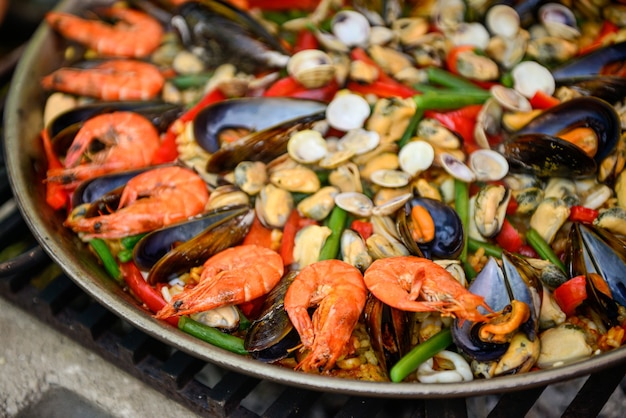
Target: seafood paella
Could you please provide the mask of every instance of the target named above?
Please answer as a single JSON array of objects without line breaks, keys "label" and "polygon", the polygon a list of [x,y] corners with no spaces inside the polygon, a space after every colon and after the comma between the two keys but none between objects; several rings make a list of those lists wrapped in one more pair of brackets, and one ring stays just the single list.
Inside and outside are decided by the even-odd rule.
[{"label": "seafood paella", "polygon": [[201,1],[127,1],[70,14],[51,11],[45,21],[65,43],[64,65],[39,80],[47,94],[41,139],[48,163],[43,178],[48,205],[63,214],[63,226],[72,230],[112,278],[156,318],[225,350],[298,372],[369,381],[440,383],[470,381],[557,367],[584,360],[618,348],[625,342],[626,298],[626,206],[624,77],[626,4],[608,2],[602,7],[581,2],[523,2],[516,4],[438,0],[424,2],[209,0]]}]

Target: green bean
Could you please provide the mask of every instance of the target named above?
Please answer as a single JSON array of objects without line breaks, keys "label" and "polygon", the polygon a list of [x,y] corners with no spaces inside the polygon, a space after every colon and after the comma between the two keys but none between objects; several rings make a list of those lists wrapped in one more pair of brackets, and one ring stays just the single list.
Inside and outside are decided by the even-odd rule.
[{"label": "green bean", "polygon": [[105,269],[110,276],[117,282],[121,283],[122,281],[121,272],[115,258],[112,254],[108,246],[103,239],[95,238],[89,241],[89,244],[94,251],[100,259]]},{"label": "green bean", "polygon": [[411,118],[408,125],[398,143],[399,147],[401,148],[409,142],[416,132],[417,126],[423,117],[424,115],[424,110],[418,107],[415,112]]},{"label": "green bean", "polygon": [[228,334],[222,332],[215,328],[205,325],[186,316],[179,316],[178,328],[184,332],[218,347],[219,347],[237,354],[246,355],[247,351],[244,347],[244,339]]},{"label": "green bean", "polygon": [[137,243],[139,241],[147,234],[143,233],[142,234],[138,234],[130,236],[123,237],[121,240],[121,243],[124,248],[132,250]]},{"label": "green bean", "polygon": [[132,260],[133,258],[133,253],[132,249],[124,249],[119,251],[117,255],[117,259],[122,263],[128,262]]},{"label": "green bean", "polygon": [[192,74],[188,75],[180,75],[169,79],[175,87],[181,90],[199,87],[204,86],[207,82],[212,76],[212,74]]},{"label": "green bean", "polygon": [[464,237],[463,248],[459,259],[464,262],[467,260],[467,254],[468,236],[467,232],[469,229],[469,189],[468,184],[455,178],[455,209],[461,221],[464,233]]},{"label": "green bean", "polygon": [[502,258],[502,248],[496,245],[481,241],[475,239],[470,237],[468,240],[468,250],[475,252],[480,248],[484,249],[486,255],[491,256],[498,258]]},{"label": "green bean", "polygon": [[343,209],[335,205],[325,224],[331,229],[331,233],[326,240],[320,252],[318,260],[334,259],[337,257],[341,235],[345,227],[347,216],[347,212]]},{"label": "green bean", "polygon": [[526,232],[526,237],[527,241],[539,255],[542,258],[551,262],[557,266],[563,271],[565,272],[565,267],[563,263],[554,252],[551,247],[535,229],[531,228]]},{"label": "green bean", "polygon": [[472,90],[462,91],[431,92],[427,92],[423,94],[414,96],[413,98],[418,109],[429,110],[448,110],[457,109],[466,106],[476,104],[483,104],[487,99],[491,97],[491,93],[487,91],[482,91]]},{"label": "green bean", "polygon": [[465,90],[485,92],[487,90],[482,89],[466,79],[459,77],[443,69],[436,67],[428,67],[426,70],[429,82],[433,84],[438,84],[451,89],[460,90]]},{"label": "green bean", "polygon": [[444,329],[424,342],[416,346],[407,354],[398,361],[392,368],[390,372],[390,377],[393,382],[401,382],[411,373],[417,369],[421,364],[449,346],[453,342],[450,329]]}]

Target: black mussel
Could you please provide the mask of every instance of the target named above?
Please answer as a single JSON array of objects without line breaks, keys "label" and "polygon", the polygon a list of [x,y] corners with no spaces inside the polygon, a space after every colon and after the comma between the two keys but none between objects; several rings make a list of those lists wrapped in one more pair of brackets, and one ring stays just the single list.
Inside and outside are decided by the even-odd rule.
[{"label": "black mussel", "polygon": [[[470,292],[485,297],[485,303],[496,312],[503,314],[508,313],[513,302],[522,302],[529,307],[529,318],[518,327],[529,341],[537,340],[538,320],[541,303],[540,290],[541,285],[532,268],[521,258],[505,252],[502,258],[502,267],[500,267],[494,258],[490,259],[469,287]],[[509,347],[509,342],[502,342],[486,341],[480,337],[481,327],[485,324],[456,320],[451,328],[453,338],[458,347],[470,357],[479,361],[495,361],[502,357],[507,351]]]},{"label": "black mussel", "polygon": [[[612,326],[618,324],[618,305],[626,306],[626,251],[626,244],[610,233],[600,228],[574,222],[570,230],[569,243],[566,253],[566,263],[570,277],[584,275],[588,278],[587,283],[587,289],[591,304],[607,325]],[[610,290],[610,295],[602,289],[597,280],[603,281]],[[595,280],[589,275],[599,275]]]},{"label": "black mussel", "polygon": [[262,68],[277,68],[284,67],[288,59],[288,54],[278,39],[273,35],[255,19],[243,11],[225,2],[217,0],[207,0],[200,2],[187,2],[180,6],[176,14],[172,19],[171,24],[178,32],[184,44],[204,50],[203,58],[208,62],[209,66],[214,67],[224,63],[234,64],[241,71],[251,73]]},{"label": "black mussel", "polygon": [[234,169],[241,161],[259,161],[267,163],[287,152],[288,141],[293,133],[303,130],[312,128],[317,121],[324,119],[326,112],[322,110],[312,114],[307,115],[281,123],[260,131],[249,134],[231,143],[225,145],[211,155],[206,168],[207,172],[214,173],[219,173]]},{"label": "black mussel", "polygon": [[139,101],[97,102],[85,104],[62,113],[56,117],[47,125],[46,129],[50,139],[56,152],[61,155],[65,153],[65,151],[84,122],[89,119],[101,114],[117,111],[130,111],[138,113],[150,120],[155,127],[161,132],[164,132],[170,125],[174,121],[184,113],[184,107],[181,105],[169,103],[158,100],[152,101]]},{"label": "black mussel", "polygon": [[72,195],[72,206],[75,207],[85,203],[93,203],[107,195],[115,191],[125,185],[129,180],[142,172],[155,167],[148,167],[140,169],[127,171],[99,176],[82,182],[76,189]]},{"label": "black mussel", "polygon": [[617,63],[621,65],[626,59],[626,42],[620,42],[603,47],[588,54],[582,56],[552,70],[552,74],[557,82],[566,79],[571,79],[579,77],[584,77],[592,75],[612,75],[611,64]]},{"label": "black mussel", "polygon": [[151,232],[139,241],[134,248],[133,257],[136,264],[141,270],[148,271],[164,256],[172,249],[178,245],[186,242],[210,228],[217,227],[222,223],[247,212],[250,207],[243,205],[242,206],[222,207],[209,211],[201,216],[188,221],[175,224]]},{"label": "black mussel", "polygon": [[[403,242],[414,255],[422,256],[428,258],[456,258],[462,250],[464,238],[464,232],[461,220],[459,216],[455,210],[449,206],[439,201],[433,199],[422,197],[414,197],[405,204],[404,210],[399,210],[396,219],[397,228],[402,238]],[[413,226],[412,213],[415,206],[423,207],[430,214],[435,226],[435,231],[434,238],[431,242],[420,243],[416,242],[412,232]]]},{"label": "black mussel", "polygon": [[273,362],[284,358],[300,344],[300,337],[291,322],[284,308],[284,298],[288,288],[298,274],[298,270],[290,270],[282,277],[280,281],[265,298],[259,317],[253,321],[246,335],[244,346],[253,358],[265,362]]},{"label": "black mussel", "polygon": [[566,141],[550,135],[536,133],[530,134],[517,135],[512,139],[500,144],[499,150],[507,160],[510,172],[534,174],[538,177],[584,177],[593,175],[596,171],[597,166],[596,162],[578,147]]},{"label": "black mussel", "polygon": [[560,80],[558,83],[559,86],[566,86],[584,96],[593,96],[611,103],[618,103],[626,97],[626,78],[619,76],[591,76],[589,77],[569,79]]},{"label": "black mussel", "polygon": [[223,101],[209,106],[201,111],[194,119],[194,137],[203,148],[209,152],[214,153],[222,147],[220,136],[224,131],[232,129],[241,130],[247,133],[255,133],[292,120],[319,113],[325,110],[326,104],[312,100],[285,98],[241,98]]},{"label": "black mussel", "polygon": [[613,106],[604,100],[593,97],[582,97],[572,99],[546,110],[533,119],[526,125],[514,133],[513,139],[518,136],[523,136],[527,134],[543,134],[557,137],[575,128],[590,128],[595,134],[598,142],[597,151],[593,158],[598,163],[608,155],[616,145],[621,133],[621,125],[619,116]]},{"label": "black mussel", "polygon": [[[224,218],[209,225],[191,239],[177,245],[169,251],[154,264],[149,271],[147,281],[152,284],[169,280],[178,275],[188,271],[193,267],[200,266],[211,256],[228,248],[238,244],[243,240],[249,231],[254,218],[254,210],[245,207],[236,215]],[[184,227],[185,222],[176,225]],[[136,261],[140,254],[134,255]],[[234,209],[236,214],[240,209]],[[148,235],[142,239],[147,239]]]},{"label": "black mussel", "polygon": [[363,313],[367,330],[371,340],[372,347],[377,356],[380,366],[385,372],[391,368],[397,361],[407,353],[410,348],[411,339],[410,318],[412,314],[408,312],[393,308],[385,304],[371,294],[369,294]]}]

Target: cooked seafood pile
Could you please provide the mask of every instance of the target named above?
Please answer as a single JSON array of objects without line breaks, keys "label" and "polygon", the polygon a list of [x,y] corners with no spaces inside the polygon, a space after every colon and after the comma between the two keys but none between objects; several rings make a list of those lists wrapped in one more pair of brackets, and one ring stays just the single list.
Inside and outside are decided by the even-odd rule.
[{"label": "cooked seafood pile", "polygon": [[155,317],[224,349],[285,368],[346,378],[383,381],[456,382],[557,367],[619,348],[625,342],[626,310],[626,161],[625,109],[626,4],[607,2],[465,2],[460,0],[406,1],[269,0],[132,2],[85,10],[80,16],[51,11],[45,21],[66,43],[65,64],[40,81],[48,94],[41,136],[48,164],[44,182],[48,204],[67,215],[64,225],[74,231],[101,261],[106,271]]}]

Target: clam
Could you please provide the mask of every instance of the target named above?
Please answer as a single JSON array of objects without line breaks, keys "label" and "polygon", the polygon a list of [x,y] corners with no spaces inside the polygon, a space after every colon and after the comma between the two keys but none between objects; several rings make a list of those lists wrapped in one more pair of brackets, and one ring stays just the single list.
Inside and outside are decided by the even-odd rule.
[{"label": "clam", "polygon": [[520,16],[514,8],[505,4],[500,4],[492,7],[486,12],[485,21],[487,27],[492,34],[506,38],[512,38],[517,34],[520,28]]},{"label": "clam", "polygon": [[243,191],[249,195],[256,195],[266,183],[268,179],[266,165],[261,162],[244,161],[235,166],[234,175],[235,184]]},{"label": "clam", "polygon": [[563,324],[552,328],[548,329],[540,335],[541,348],[539,356],[537,360],[537,366],[542,369],[545,369],[578,361],[592,356],[593,350],[586,340],[585,333],[581,328],[567,324]]},{"label": "clam", "polygon": [[370,198],[362,193],[356,192],[343,192],[335,195],[335,204],[346,211],[355,215],[362,217],[367,217],[371,215],[374,205]]},{"label": "clam", "polygon": [[457,60],[457,67],[459,74],[468,78],[481,81],[488,81],[497,79],[500,73],[497,63],[490,58],[476,53],[471,50],[458,53]]},{"label": "clam", "polygon": [[543,24],[550,35],[552,36],[571,40],[580,36],[580,31],[577,26],[576,17],[571,9],[562,4],[556,3],[547,3],[539,8],[538,13],[539,21]]},{"label": "clam", "polygon": [[366,119],[369,117],[371,112],[369,103],[361,96],[353,93],[343,93],[335,96],[326,109],[326,119],[330,126],[341,131],[347,131],[354,129],[362,128]]},{"label": "clam", "polygon": [[403,17],[405,18],[400,18],[392,22],[391,29],[397,36],[398,40],[403,47],[410,47],[420,42],[423,36],[427,34],[429,30],[429,23],[427,19],[423,17]]},{"label": "clam", "polygon": [[375,149],[380,143],[380,135],[374,131],[360,128],[350,130],[341,137],[337,144],[338,150],[349,150],[353,152],[353,155],[362,155]]},{"label": "clam", "polygon": [[290,157],[299,163],[310,164],[317,162],[327,155],[328,151],[328,146],[326,141],[320,132],[312,129],[307,129],[294,133],[290,138],[287,145],[287,149]]},{"label": "clam", "polygon": [[342,192],[362,192],[363,188],[361,181],[361,177],[358,166],[353,163],[347,163],[338,167],[330,172],[328,180],[331,185],[337,187]]},{"label": "clam", "polygon": [[232,184],[228,184],[221,186],[219,186],[212,191],[209,197],[209,201],[206,208],[207,210],[211,210],[225,207],[229,207],[237,205],[248,205],[250,202],[250,196],[238,187]]},{"label": "clam", "polygon": [[362,46],[366,46],[370,35],[370,23],[364,15],[356,11],[350,10],[341,10],[335,14],[331,22],[331,30],[338,40],[349,47]]},{"label": "clam", "polygon": [[221,307],[205,311],[195,313],[190,315],[190,318],[207,326],[217,328],[225,332],[233,332],[238,329],[240,322],[240,312],[235,305],[227,305]]},{"label": "clam", "polygon": [[297,52],[291,57],[287,65],[287,70],[290,75],[306,88],[312,89],[325,86],[333,80],[335,75],[335,67],[330,56],[321,50],[315,49],[308,49]]},{"label": "clam", "polygon": [[473,152],[469,155],[469,166],[476,176],[476,179],[480,181],[495,181],[503,179],[508,174],[509,166],[507,161],[502,154],[492,150],[486,149],[480,149]]},{"label": "clam", "polygon": [[476,180],[476,176],[475,172],[468,167],[465,163],[450,153],[445,152],[440,154],[440,165],[444,168],[446,172],[455,178],[467,183],[470,183]]},{"label": "clam", "polygon": [[290,192],[272,184],[266,184],[261,190],[255,200],[255,205],[256,213],[260,221],[268,228],[282,228],[285,224],[294,206],[293,196]]},{"label": "clam", "polygon": [[409,184],[410,178],[411,176],[407,173],[403,171],[395,170],[378,170],[371,173],[370,180],[375,184],[383,187],[396,188],[403,187]]},{"label": "clam", "polygon": [[490,88],[491,95],[503,108],[511,111],[528,112],[532,110],[531,104],[528,99],[515,89],[509,88],[502,85],[495,85]]},{"label": "clam", "polygon": [[290,192],[313,193],[319,190],[321,185],[317,175],[311,168],[301,165],[295,166],[297,167],[273,171],[270,175],[269,180],[274,185]]},{"label": "clam", "polygon": [[559,230],[567,220],[570,213],[570,209],[562,199],[554,198],[545,198],[537,207],[531,217],[530,222],[530,226],[538,232],[539,234],[546,242],[551,243]]},{"label": "clam", "polygon": [[541,91],[549,95],[553,94],[556,88],[555,80],[551,72],[544,66],[534,61],[523,61],[515,66],[511,73],[514,85],[514,89],[527,98],[531,98],[535,95],[537,91]]},{"label": "clam", "polygon": [[352,229],[345,229],[342,233],[340,240],[340,254],[343,261],[357,268],[363,272],[369,267],[373,260],[367,250],[367,246],[362,236]]},{"label": "clam", "polygon": [[329,227],[320,225],[308,225],[298,231],[295,238],[293,253],[294,264],[300,269],[305,267],[318,261],[321,250],[326,240],[331,234],[332,232]]},{"label": "clam", "polygon": [[[458,25],[453,30],[446,32],[454,45],[472,45],[482,50],[486,49],[490,38],[489,33],[485,27],[485,26],[480,23],[476,22],[467,23],[463,22]],[[474,78],[478,78],[478,73],[474,71]]]},{"label": "clam", "polygon": [[487,149],[491,148],[491,143],[499,139],[502,132],[502,128],[503,108],[499,101],[494,97],[488,99],[483,105],[477,116],[476,123],[474,129],[474,135],[476,143],[482,148]]},{"label": "clam", "polygon": [[381,202],[377,202],[372,210],[372,215],[379,216],[385,216],[392,215],[404,206],[408,200],[412,198],[412,193],[403,193],[398,195]]},{"label": "clam", "polygon": [[301,215],[320,221],[327,217],[335,206],[335,196],[340,193],[339,189],[333,186],[325,186],[310,196],[307,197],[298,203],[297,209]]},{"label": "clam", "polygon": [[403,147],[398,154],[399,162],[401,169],[411,175],[415,175],[429,168],[433,164],[435,153],[432,145],[425,141],[420,140],[410,142]]},{"label": "clam", "polygon": [[376,101],[371,115],[366,122],[366,129],[377,132],[380,136],[380,143],[385,144],[393,143],[401,138],[404,132],[407,128],[412,117],[415,112],[415,102],[412,98],[402,99],[394,97],[391,98],[381,98]]}]

